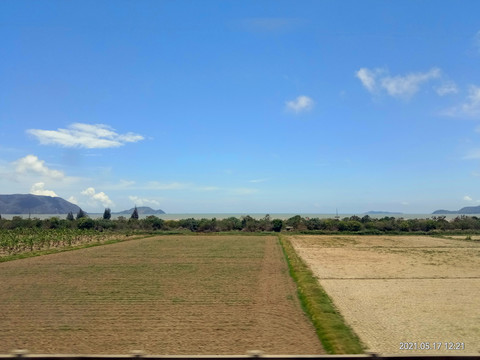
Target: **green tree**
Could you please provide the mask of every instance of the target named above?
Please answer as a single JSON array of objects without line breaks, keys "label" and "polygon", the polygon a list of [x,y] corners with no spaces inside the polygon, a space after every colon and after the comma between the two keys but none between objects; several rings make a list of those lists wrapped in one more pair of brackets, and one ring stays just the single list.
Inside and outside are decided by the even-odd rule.
[{"label": "green tree", "polygon": [[73,221],[74,219],[74,217],[73,212],[70,211],[67,215],[66,219],[70,221]]},{"label": "green tree", "polygon": [[77,214],[76,218],[77,220],[83,218],[87,216],[87,214],[80,208]]},{"label": "green tree", "polygon": [[280,232],[283,226],[283,221],[280,219],[273,219],[271,223],[272,223],[272,230],[275,232]]},{"label": "green tree", "polygon": [[164,221],[161,219],[153,215],[149,216],[144,220],[144,222],[147,226],[148,227],[154,230],[159,230],[163,228],[164,226]]},{"label": "green tree", "polygon": [[138,211],[136,206],[135,206],[133,211],[131,215],[131,219],[138,219],[139,217]]},{"label": "green tree", "polygon": [[86,217],[82,217],[84,218],[80,218],[77,224],[78,229],[85,230],[92,229],[95,227],[95,223],[93,219]]},{"label": "green tree", "polygon": [[103,219],[108,220],[112,219],[111,218],[111,209],[109,208],[107,208],[104,210]]}]

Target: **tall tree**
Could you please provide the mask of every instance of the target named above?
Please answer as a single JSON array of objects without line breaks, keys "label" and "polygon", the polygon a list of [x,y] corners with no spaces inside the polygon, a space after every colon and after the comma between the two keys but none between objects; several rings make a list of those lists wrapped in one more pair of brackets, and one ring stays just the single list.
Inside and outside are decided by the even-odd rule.
[{"label": "tall tree", "polygon": [[111,210],[110,208],[106,208],[103,215],[103,219],[107,220],[111,219]]},{"label": "tall tree", "polygon": [[135,205],[134,209],[131,215],[131,219],[138,219],[139,217],[138,211],[136,205]]},{"label": "tall tree", "polygon": [[87,215],[81,208],[80,209],[77,214],[76,218],[78,221],[78,219],[86,217]]}]

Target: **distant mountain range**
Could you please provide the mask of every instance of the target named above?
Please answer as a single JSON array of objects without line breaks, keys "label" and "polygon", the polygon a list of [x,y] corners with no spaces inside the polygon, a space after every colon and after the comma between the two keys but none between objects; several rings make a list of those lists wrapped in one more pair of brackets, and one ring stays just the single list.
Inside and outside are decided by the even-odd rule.
[{"label": "distant mountain range", "polygon": [[[149,207],[137,207],[137,211],[139,215],[142,215],[146,214],[151,215],[161,214],[165,214],[166,213],[162,210],[155,210]],[[119,215],[130,215],[133,213],[134,209],[135,208],[130,208],[132,209],[122,211],[120,212],[112,212],[112,214]]]},{"label": "distant mountain range", "polygon": [[432,214],[480,214],[480,206],[471,206],[467,207],[464,207],[459,210],[456,211],[444,210],[443,209],[434,211]]},{"label": "distant mountain range", "polygon": [[0,195],[0,214],[66,214],[70,212],[76,214],[81,209],[76,205],[71,203],[59,197],[44,196],[28,194],[14,194],[10,195]]}]

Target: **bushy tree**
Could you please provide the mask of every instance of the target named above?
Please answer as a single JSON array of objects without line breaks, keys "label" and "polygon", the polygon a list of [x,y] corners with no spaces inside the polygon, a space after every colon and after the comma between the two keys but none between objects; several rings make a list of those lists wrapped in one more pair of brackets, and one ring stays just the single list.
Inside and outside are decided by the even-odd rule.
[{"label": "bushy tree", "polygon": [[92,219],[87,217],[83,217],[81,218],[80,218],[77,224],[78,229],[86,230],[91,229],[93,229],[95,226],[95,221]]},{"label": "bushy tree", "polygon": [[179,220],[179,226],[185,229],[188,229],[193,232],[197,231],[199,225],[199,221],[193,218],[189,218],[187,219],[183,219]]},{"label": "bushy tree", "polygon": [[280,232],[283,226],[283,221],[280,219],[273,219],[271,223],[272,223],[272,230],[275,232]]},{"label": "bushy tree", "polygon": [[144,222],[147,226],[148,227],[154,230],[159,230],[163,228],[164,226],[164,221],[161,219],[155,216],[151,215],[144,219]]},{"label": "bushy tree", "polygon": [[66,219],[70,221],[73,221],[74,219],[74,217],[73,212],[70,211],[67,215]]}]

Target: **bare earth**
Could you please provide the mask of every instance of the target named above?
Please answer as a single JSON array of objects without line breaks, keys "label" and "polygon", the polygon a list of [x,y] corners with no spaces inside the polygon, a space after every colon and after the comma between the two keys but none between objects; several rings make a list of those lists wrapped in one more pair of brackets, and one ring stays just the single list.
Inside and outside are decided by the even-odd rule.
[{"label": "bare earth", "polygon": [[14,349],[27,349],[32,353],[79,353],[118,354],[140,349],[150,354],[244,354],[250,350],[258,349],[270,354],[322,354],[323,350],[312,326],[303,313],[296,296],[296,289],[288,273],[288,269],[276,238],[260,236],[163,236],[8,262],[0,264],[0,353],[7,353]]},{"label": "bare earth", "polygon": [[[419,353],[460,355],[480,353],[480,243],[476,241],[466,241],[458,239],[444,239],[422,236],[306,236],[290,236],[295,249],[311,268],[321,285],[328,293],[346,320],[367,346],[369,351],[386,354],[412,354]],[[463,343],[464,350],[447,350],[445,342]],[[399,345],[403,342],[413,342],[414,350],[402,350]],[[430,350],[420,349],[428,345]]]}]

